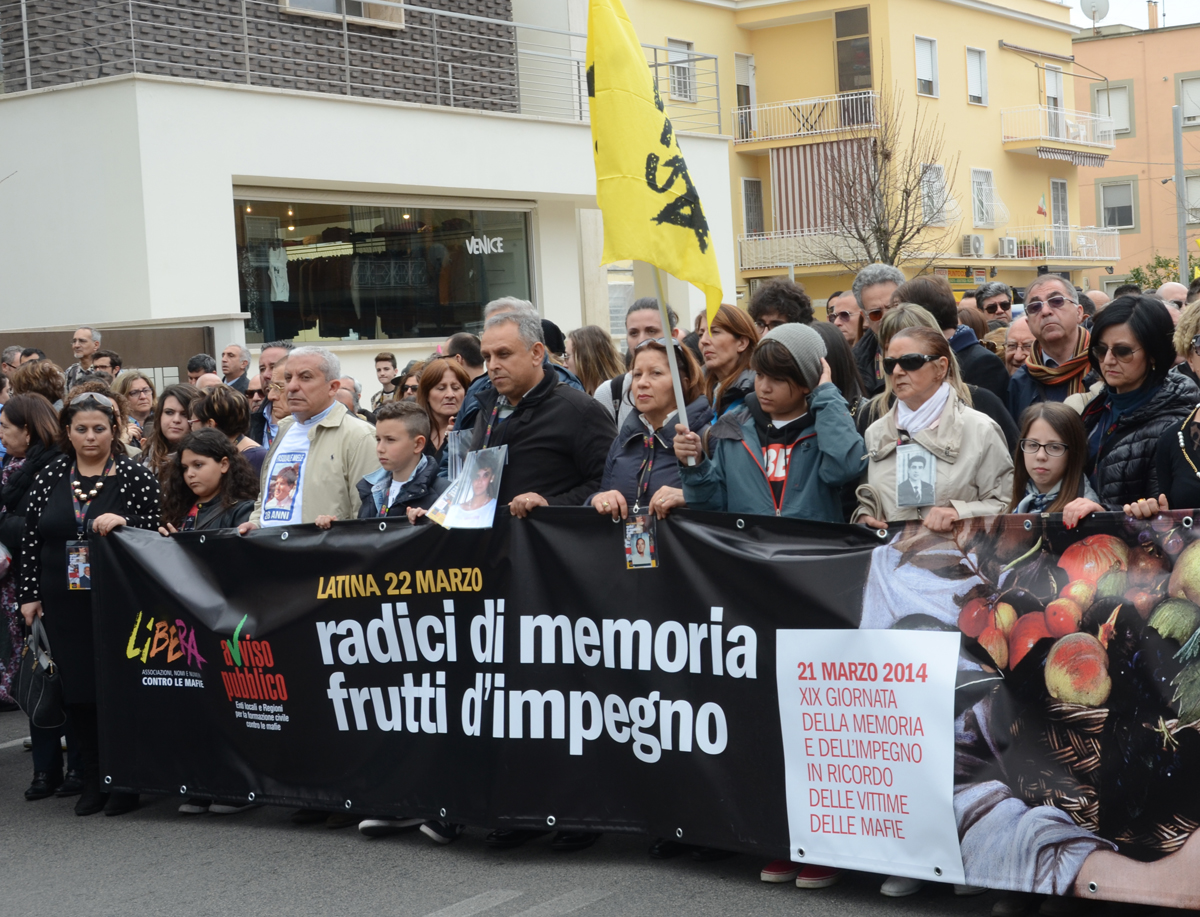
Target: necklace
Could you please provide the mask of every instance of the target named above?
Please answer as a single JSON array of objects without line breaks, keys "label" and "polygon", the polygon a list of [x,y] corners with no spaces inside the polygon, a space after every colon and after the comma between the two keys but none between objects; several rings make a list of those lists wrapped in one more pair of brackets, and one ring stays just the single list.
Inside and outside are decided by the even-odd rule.
[{"label": "necklace", "polygon": [[74,495],[77,501],[81,503],[89,503],[102,491],[104,484],[103,474],[97,481],[95,485],[85,494],[82,490],[82,482],[77,480],[72,481],[72,487]]},{"label": "necklace", "polygon": [[1200,403],[1187,417],[1177,433],[1177,437],[1180,448],[1186,461],[1198,478],[1200,478],[1200,471],[1188,453],[1185,444],[1184,431],[1200,409]]}]

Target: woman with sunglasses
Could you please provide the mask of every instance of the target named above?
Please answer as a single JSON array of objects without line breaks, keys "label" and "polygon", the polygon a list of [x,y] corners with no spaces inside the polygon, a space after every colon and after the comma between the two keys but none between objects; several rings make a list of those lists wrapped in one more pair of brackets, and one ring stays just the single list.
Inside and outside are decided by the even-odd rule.
[{"label": "woman with sunglasses", "polygon": [[1087,451],[1086,431],[1078,414],[1065,404],[1043,402],[1031,406],[1022,418],[1018,453],[1014,458],[1013,494],[1007,510],[1012,513],[1062,513],[1065,527],[1074,528],[1088,513],[1105,511],[1086,477]]},{"label": "woman with sunglasses", "polygon": [[142,372],[130,371],[122,374],[113,385],[113,391],[123,396],[128,404],[128,419],[126,440],[139,448],[143,448],[145,436],[149,433],[156,396],[152,380]]},{"label": "woman with sunglasses", "polygon": [[1195,384],[1183,374],[1170,372],[1177,352],[1173,343],[1174,324],[1165,306],[1154,296],[1120,296],[1095,317],[1088,360],[1103,379],[1103,388],[1083,411],[1082,418],[1088,433],[1089,473],[1100,502],[1113,512],[1162,493],[1164,483],[1159,479],[1157,458],[1160,442],[1168,431],[1175,434],[1188,425],[1200,394]]},{"label": "woman with sunglasses", "polygon": [[42,618],[62,679],[64,700],[78,750],[83,791],[75,807],[76,815],[91,815],[103,809],[110,815],[122,814],[136,807],[138,796],[100,791],[96,698],[95,651],[90,590],[91,567],[87,541],[125,525],[153,529],[159,522],[159,486],[153,474],[127,457],[120,437],[119,414],[110,396],[86,391],[71,399],[60,414],[60,446],[64,454],[45,467],[33,482],[22,545],[23,559],[19,583],[21,610],[27,625],[31,626],[36,616]]},{"label": "woman with sunglasses", "polygon": [[692,354],[675,339],[644,339],[633,352],[629,398],[634,408],[622,426],[608,454],[599,492],[588,501],[602,515],[610,515],[614,520],[649,511],[664,519],[671,509],[685,506],[674,448],[677,408],[666,347],[668,340],[675,350],[684,399],[687,403],[686,417],[689,430],[699,434],[712,420],[712,412],[703,390],[704,378],[698,362]]},{"label": "woman with sunglasses", "polygon": [[932,328],[914,327],[898,331],[889,341],[883,363],[886,385],[884,401],[894,394],[896,403],[866,430],[867,482],[858,489],[859,504],[853,520],[875,528],[887,528],[891,523],[919,519],[932,531],[949,532],[960,518],[1003,513],[1012,492],[1012,460],[999,425],[971,407],[971,395],[959,377],[958,364],[943,333]]}]

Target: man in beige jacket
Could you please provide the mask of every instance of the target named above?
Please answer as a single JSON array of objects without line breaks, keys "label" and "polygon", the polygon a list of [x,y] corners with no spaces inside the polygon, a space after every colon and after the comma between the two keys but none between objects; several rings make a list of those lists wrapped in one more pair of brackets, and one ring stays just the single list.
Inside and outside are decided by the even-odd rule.
[{"label": "man in beige jacket", "polygon": [[287,403],[291,415],[280,422],[279,431],[264,462],[260,482],[260,494],[249,521],[238,528],[241,534],[263,527],[314,522],[319,514],[341,519],[356,519],[360,502],[356,483],[378,468],[374,432],[370,425],[349,413],[335,398],[341,376],[339,358],[323,347],[301,347],[291,351],[284,371]]}]

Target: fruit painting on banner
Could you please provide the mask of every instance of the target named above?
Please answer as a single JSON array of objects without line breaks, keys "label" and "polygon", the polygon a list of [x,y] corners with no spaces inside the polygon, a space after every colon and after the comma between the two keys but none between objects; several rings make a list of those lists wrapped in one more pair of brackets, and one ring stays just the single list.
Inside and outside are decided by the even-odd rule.
[{"label": "fruit painting on banner", "polygon": [[1175,512],[1146,523],[1101,515],[1068,532],[1058,516],[1008,516],[968,520],[950,536],[936,535],[915,524],[875,551],[864,595],[862,628],[957,629],[963,635],[956,682],[954,804],[967,883],[1035,892],[1200,907],[1200,840],[1192,840],[1200,821],[1200,537],[1187,512]]}]

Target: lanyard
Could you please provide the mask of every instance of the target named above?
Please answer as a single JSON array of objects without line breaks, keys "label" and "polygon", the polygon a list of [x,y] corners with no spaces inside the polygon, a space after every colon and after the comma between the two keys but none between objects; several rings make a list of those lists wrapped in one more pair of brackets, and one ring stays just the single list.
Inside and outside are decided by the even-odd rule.
[{"label": "lanyard", "polygon": [[[87,515],[90,510],[92,500],[99,494],[98,488],[82,505],[73,479],[79,477],[77,465],[73,463],[69,479],[71,486],[73,508],[79,537],[83,537],[85,533]],[[114,465],[114,460],[110,457],[101,475],[101,483],[108,476]]]},{"label": "lanyard", "polygon": [[187,515],[182,522],[181,531],[193,531],[195,528],[199,512],[202,507],[202,503],[197,503],[192,506]]},{"label": "lanyard", "polygon": [[641,499],[647,496],[650,483],[650,479],[654,462],[654,434],[648,433],[643,436],[644,456],[639,470],[635,504],[633,508],[634,513],[639,512]]},{"label": "lanyard", "polygon": [[502,399],[506,402],[503,396],[499,396],[489,419],[485,432],[484,447],[486,448],[490,447],[491,434],[501,406]]}]

